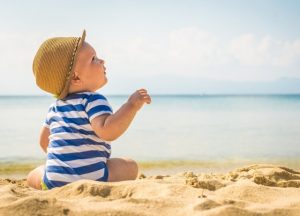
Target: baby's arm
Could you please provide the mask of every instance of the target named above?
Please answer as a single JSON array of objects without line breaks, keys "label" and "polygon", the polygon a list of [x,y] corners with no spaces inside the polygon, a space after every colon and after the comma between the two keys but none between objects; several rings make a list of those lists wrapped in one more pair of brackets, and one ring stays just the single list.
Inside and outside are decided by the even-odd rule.
[{"label": "baby's arm", "polygon": [[47,153],[47,149],[49,142],[49,137],[50,133],[49,128],[48,128],[44,126],[43,126],[40,133],[40,145],[42,149],[43,149],[45,153]]},{"label": "baby's arm", "polygon": [[120,136],[126,131],[136,114],[138,110],[142,107],[144,103],[151,104],[151,97],[147,93],[146,89],[140,89],[130,96],[127,102],[121,106],[118,111],[111,115],[101,115],[93,119],[91,123],[93,129],[97,135],[105,140],[110,141],[117,139]]}]

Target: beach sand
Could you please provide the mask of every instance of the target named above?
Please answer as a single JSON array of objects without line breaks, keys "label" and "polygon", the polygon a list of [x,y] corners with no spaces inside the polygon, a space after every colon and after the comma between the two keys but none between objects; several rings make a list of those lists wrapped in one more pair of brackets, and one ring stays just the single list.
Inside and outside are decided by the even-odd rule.
[{"label": "beach sand", "polygon": [[112,183],[107,183],[83,180],[58,188],[48,191],[40,191],[27,187],[25,179],[14,180],[2,178],[0,182],[0,215],[108,215],[112,216],[117,215],[139,216],[162,215],[199,215],[203,216],[214,215],[226,216],[237,215],[253,216],[266,215],[300,215],[300,172],[281,166],[266,164],[256,164],[247,166],[225,173],[203,173],[185,172],[169,175],[158,175],[146,176],[141,173],[138,180]]}]

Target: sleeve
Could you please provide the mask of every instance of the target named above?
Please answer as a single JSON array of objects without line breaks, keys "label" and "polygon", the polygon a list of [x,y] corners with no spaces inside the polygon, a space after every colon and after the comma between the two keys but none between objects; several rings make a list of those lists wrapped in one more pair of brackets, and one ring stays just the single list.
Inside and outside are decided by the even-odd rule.
[{"label": "sleeve", "polygon": [[47,128],[50,128],[50,113],[52,110],[53,105],[52,103],[48,110],[48,112],[44,121],[42,125],[43,126]]},{"label": "sleeve", "polygon": [[105,114],[112,114],[113,112],[112,108],[111,107],[106,98],[102,95],[95,93],[96,94],[91,94],[88,98],[85,105],[85,110],[88,116],[89,121],[91,122],[95,117]]},{"label": "sleeve", "polygon": [[47,116],[42,125],[43,126],[47,128],[51,127],[50,126]]}]

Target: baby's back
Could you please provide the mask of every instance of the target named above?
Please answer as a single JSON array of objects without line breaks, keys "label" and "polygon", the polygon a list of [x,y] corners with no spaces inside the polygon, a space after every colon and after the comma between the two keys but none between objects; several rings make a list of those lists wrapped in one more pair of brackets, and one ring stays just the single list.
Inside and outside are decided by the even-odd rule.
[{"label": "baby's back", "polygon": [[103,140],[96,135],[90,124],[91,120],[97,116],[104,114],[112,114],[112,110],[106,98],[99,94],[91,92],[83,92],[70,95],[63,100],[57,100],[49,109],[44,126],[48,127],[50,131],[49,142],[47,150],[47,159],[45,173],[43,180],[49,188],[61,186],[80,179],[87,179],[105,181],[108,175],[106,165],[106,161],[110,156],[111,150],[110,143]]}]

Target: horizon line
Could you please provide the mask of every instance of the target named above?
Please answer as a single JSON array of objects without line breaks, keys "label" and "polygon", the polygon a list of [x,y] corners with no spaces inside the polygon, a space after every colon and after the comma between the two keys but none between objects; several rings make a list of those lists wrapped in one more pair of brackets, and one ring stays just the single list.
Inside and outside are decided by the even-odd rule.
[{"label": "horizon line", "polygon": [[[156,93],[150,95],[152,96],[165,96],[169,97],[184,96],[300,96],[300,92],[296,93],[167,93],[158,94]],[[47,97],[51,98],[52,96],[54,99],[54,96],[41,94],[0,94],[0,97]],[[127,94],[105,94],[105,96],[111,97],[109,96],[116,97],[123,97],[131,95],[129,94],[131,93]]]}]

